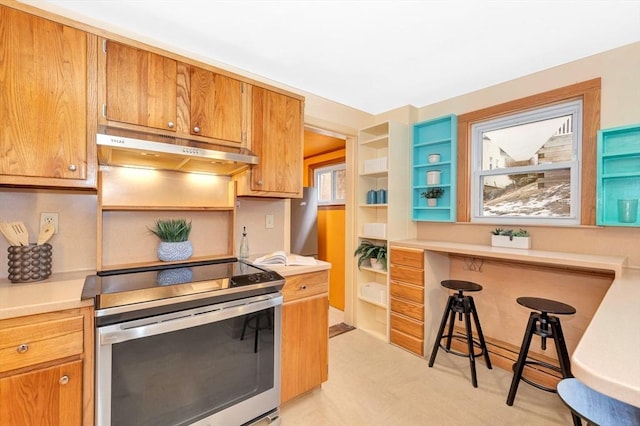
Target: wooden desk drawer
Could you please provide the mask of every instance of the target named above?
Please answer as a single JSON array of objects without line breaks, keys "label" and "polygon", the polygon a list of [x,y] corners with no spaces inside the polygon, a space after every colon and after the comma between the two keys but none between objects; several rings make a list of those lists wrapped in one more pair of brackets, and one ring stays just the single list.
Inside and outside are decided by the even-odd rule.
[{"label": "wooden desk drawer", "polygon": [[424,288],[399,282],[392,280],[391,285],[390,295],[395,298],[408,300],[420,304],[424,304]]},{"label": "wooden desk drawer", "polygon": [[390,332],[390,339],[391,343],[395,344],[416,354],[420,356],[424,356],[424,340],[418,339],[398,331],[392,329]]},{"label": "wooden desk drawer", "polygon": [[396,280],[405,282],[413,284],[419,286],[424,286],[424,271],[421,269],[416,269],[402,266],[398,265],[392,263],[390,269],[390,276],[392,280]]},{"label": "wooden desk drawer", "polygon": [[43,322],[39,322],[7,328],[0,328],[0,372],[4,372],[66,357],[83,354],[83,316],[65,318]]},{"label": "wooden desk drawer", "polygon": [[391,311],[397,313],[401,314],[414,319],[418,321],[424,321],[424,305],[402,300],[391,297]]},{"label": "wooden desk drawer", "polygon": [[392,247],[390,250],[390,259],[392,264],[402,265],[412,267],[418,269],[424,269],[424,251],[417,249],[401,249]]},{"label": "wooden desk drawer", "polygon": [[328,292],[329,270],[308,273],[286,277],[284,286],[282,291],[285,302]]},{"label": "wooden desk drawer", "polygon": [[391,330],[395,330],[411,336],[424,341],[424,323],[420,321],[417,321],[391,312]]}]

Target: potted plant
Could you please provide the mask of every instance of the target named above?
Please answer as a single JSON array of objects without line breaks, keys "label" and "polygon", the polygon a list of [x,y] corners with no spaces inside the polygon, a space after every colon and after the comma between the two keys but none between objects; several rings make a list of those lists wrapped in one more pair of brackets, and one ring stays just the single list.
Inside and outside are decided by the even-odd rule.
[{"label": "potted plant", "polygon": [[528,249],[531,247],[530,235],[529,232],[521,228],[517,231],[510,229],[495,228],[492,232],[492,246],[501,247]]},{"label": "potted plant", "polygon": [[161,241],[157,250],[158,259],[162,261],[174,261],[185,260],[191,257],[193,250],[191,243],[188,239],[192,226],[191,222],[187,222],[186,219],[160,219],[155,221],[154,227],[148,229],[154,234],[159,237]]},{"label": "potted plant", "polygon": [[360,243],[353,255],[358,256],[358,269],[369,259],[372,268],[377,269],[386,269],[386,265],[387,249],[386,245],[376,245],[369,241],[365,240]]},{"label": "potted plant", "polygon": [[437,199],[441,197],[444,193],[445,192],[444,188],[440,187],[433,187],[431,188],[430,188],[426,191],[421,193],[421,197],[423,197],[427,199],[427,205],[431,207],[435,207],[437,204]]}]

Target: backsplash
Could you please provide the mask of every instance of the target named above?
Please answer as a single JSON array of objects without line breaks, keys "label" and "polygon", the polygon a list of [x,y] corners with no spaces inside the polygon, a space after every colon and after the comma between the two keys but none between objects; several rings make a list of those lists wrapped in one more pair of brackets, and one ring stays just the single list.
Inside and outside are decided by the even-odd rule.
[{"label": "backsplash", "polygon": [[[97,249],[96,237],[97,229],[97,195],[91,193],[50,190],[0,188],[0,221],[6,222],[23,221],[28,229],[31,243],[35,241],[39,227],[40,212],[57,212],[59,216],[59,231],[49,242],[53,248],[53,273],[83,270],[95,270]],[[241,198],[236,211],[236,252],[243,225],[247,227],[251,254],[259,254],[288,248],[288,235],[285,235],[285,213],[288,200],[275,199]],[[8,277],[8,262],[7,258],[9,243],[0,235],[0,280]],[[274,228],[265,229],[265,214],[274,215]]]}]

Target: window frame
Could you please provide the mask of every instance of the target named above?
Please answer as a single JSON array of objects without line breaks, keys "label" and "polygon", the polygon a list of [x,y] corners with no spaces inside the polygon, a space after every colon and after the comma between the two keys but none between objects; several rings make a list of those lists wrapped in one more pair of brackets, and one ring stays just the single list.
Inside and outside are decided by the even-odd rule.
[{"label": "window frame", "polygon": [[[583,109],[582,100],[573,100],[566,102],[550,105],[544,105],[540,107],[471,124],[471,210],[470,221],[476,223],[499,223],[511,225],[524,225],[537,224],[555,226],[570,226],[580,224],[580,194],[582,170],[581,152],[582,138],[582,119]],[[482,179],[487,176],[541,172],[569,168],[571,190],[570,217],[506,216],[483,216],[483,194]],[[482,160],[483,136],[486,132],[568,115],[572,116],[572,158],[568,161],[555,163],[503,168],[491,168],[487,170],[482,170]]]},{"label": "window frame", "polygon": [[[345,205],[346,203],[346,199],[340,199],[336,198],[337,188],[337,181],[335,178],[335,171],[345,170],[345,180],[346,178],[346,164],[347,163],[343,162],[315,168],[313,172],[314,174],[314,186],[319,190],[317,191],[318,197],[318,206]],[[320,188],[319,175],[323,173],[327,173],[332,172],[332,176],[331,201],[321,201],[319,197],[321,192]]]},{"label": "window frame", "polygon": [[582,133],[582,164],[583,172],[581,178],[580,199],[581,225],[595,225],[596,187],[596,167],[597,132],[600,127],[600,112],[601,78],[589,80],[552,90],[459,115],[458,124],[457,216],[457,222],[470,222],[471,190],[471,124],[478,122],[539,107],[581,98],[583,104]]}]

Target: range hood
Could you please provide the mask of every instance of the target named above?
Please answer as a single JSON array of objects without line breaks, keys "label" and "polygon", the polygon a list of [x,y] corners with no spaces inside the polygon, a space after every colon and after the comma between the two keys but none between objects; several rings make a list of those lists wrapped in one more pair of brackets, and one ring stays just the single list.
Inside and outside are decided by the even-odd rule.
[{"label": "range hood", "polygon": [[131,167],[159,169],[185,172],[204,173],[220,175],[232,175],[241,171],[254,164],[258,164],[258,157],[246,148],[212,144],[177,137],[113,128],[101,127],[97,136],[98,159],[99,164]]}]

